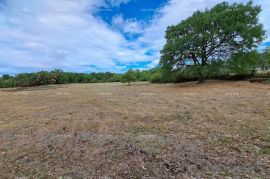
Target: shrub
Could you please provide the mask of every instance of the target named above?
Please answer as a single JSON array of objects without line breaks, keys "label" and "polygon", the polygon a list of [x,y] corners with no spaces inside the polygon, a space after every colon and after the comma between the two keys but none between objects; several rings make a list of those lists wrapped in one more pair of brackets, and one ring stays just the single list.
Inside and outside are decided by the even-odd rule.
[{"label": "shrub", "polygon": [[267,72],[260,73],[256,73],[255,76],[257,78],[270,78],[270,71]]},{"label": "shrub", "polygon": [[210,79],[216,79],[221,77],[228,76],[230,74],[230,70],[227,68],[227,64],[226,62],[221,60],[219,60],[211,62],[211,64],[206,66],[205,78]]},{"label": "shrub", "polygon": [[163,82],[163,76],[161,71],[159,70],[155,72],[151,75],[150,80],[151,82],[155,83],[159,83]]},{"label": "shrub", "polygon": [[122,77],[122,80],[121,80],[123,83],[128,82],[129,86],[130,84],[130,82],[135,81],[136,81],[136,72],[132,70],[128,70]]},{"label": "shrub", "polygon": [[17,82],[13,79],[11,78],[6,80],[4,79],[0,79],[0,88],[4,88],[15,87],[17,86]]},{"label": "shrub", "polygon": [[255,52],[245,53],[241,53],[233,56],[231,60],[229,62],[228,66],[232,74],[234,74],[244,77],[242,78],[247,78],[253,76],[256,71],[256,69],[259,65],[260,57],[258,53],[258,52],[253,51]]}]

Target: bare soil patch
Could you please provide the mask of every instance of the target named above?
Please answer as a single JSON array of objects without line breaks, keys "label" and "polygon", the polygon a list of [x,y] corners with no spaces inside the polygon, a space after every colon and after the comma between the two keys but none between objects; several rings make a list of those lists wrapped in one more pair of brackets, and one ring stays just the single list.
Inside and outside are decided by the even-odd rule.
[{"label": "bare soil patch", "polygon": [[245,82],[227,82],[211,81],[200,84],[193,83],[175,84],[153,84],[139,83],[129,86],[118,83],[90,84],[78,84],[32,88],[0,90],[0,178],[28,177],[33,178],[50,178],[69,177],[74,178],[83,177],[100,178],[104,177],[113,178],[183,178],[198,177],[214,178],[235,177],[252,178],[257,177],[266,178],[270,176],[270,85]]}]

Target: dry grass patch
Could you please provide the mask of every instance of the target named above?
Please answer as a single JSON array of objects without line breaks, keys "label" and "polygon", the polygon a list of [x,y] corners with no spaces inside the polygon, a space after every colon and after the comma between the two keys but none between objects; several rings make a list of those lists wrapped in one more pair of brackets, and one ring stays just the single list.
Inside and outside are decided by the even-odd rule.
[{"label": "dry grass patch", "polygon": [[221,178],[228,177],[267,178],[270,174],[270,86],[266,84],[251,84],[247,82],[225,82],[211,81],[203,84],[190,83],[178,84],[157,84],[137,83],[131,86],[126,86],[119,83],[89,84],[78,84],[19,89],[10,89],[0,90],[0,178],[28,177],[33,178],[84,177],[141,178],[145,177],[164,178],[188,178],[192,177]]}]

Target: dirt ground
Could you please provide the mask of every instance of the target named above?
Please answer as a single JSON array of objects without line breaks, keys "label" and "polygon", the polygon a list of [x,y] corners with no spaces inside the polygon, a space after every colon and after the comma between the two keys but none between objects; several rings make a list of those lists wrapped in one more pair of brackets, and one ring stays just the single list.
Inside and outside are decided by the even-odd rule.
[{"label": "dirt ground", "polygon": [[92,84],[78,84],[36,87],[21,89],[0,89],[0,178],[28,177],[33,178],[189,178],[223,178],[227,177],[252,178],[270,178],[270,85],[245,82],[224,82],[213,81],[200,84],[195,83],[173,84],[158,84],[138,83],[128,86],[118,83]]}]

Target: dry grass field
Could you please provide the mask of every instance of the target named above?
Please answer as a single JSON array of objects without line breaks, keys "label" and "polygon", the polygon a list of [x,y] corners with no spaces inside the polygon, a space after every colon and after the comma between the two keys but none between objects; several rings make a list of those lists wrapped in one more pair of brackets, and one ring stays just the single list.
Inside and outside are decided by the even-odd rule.
[{"label": "dry grass field", "polygon": [[225,82],[212,81],[200,84],[193,83],[173,84],[157,84],[137,83],[131,86],[118,83],[92,84],[79,84],[37,87],[21,89],[0,89],[0,178],[28,177],[33,178],[173,178],[214,178],[234,177],[245,178],[270,178],[270,85],[245,82]]}]

